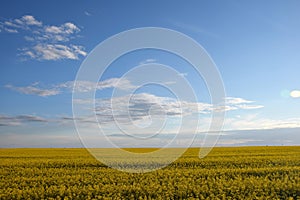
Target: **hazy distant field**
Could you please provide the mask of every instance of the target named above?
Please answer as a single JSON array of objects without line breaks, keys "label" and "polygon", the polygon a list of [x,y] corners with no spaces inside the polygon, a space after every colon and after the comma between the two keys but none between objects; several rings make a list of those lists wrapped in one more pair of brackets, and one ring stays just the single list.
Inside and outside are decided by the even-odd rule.
[{"label": "hazy distant field", "polygon": [[[150,173],[136,174],[121,172],[107,167],[97,161],[84,149],[0,149],[0,199],[189,199],[300,199],[300,147],[241,147],[237,148],[216,148],[204,159],[198,159],[198,149],[190,149],[178,160],[166,168]],[[141,149],[137,151],[146,151]]]}]

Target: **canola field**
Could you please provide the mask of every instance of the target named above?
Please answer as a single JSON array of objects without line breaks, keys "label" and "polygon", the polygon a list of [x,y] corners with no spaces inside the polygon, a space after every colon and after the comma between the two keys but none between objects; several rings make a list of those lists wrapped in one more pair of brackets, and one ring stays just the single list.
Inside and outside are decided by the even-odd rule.
[{"label": "canola field", "polygon": [[[0,149],[0,199],[252,199],[300,199],[300,146],[295,147],[241,147],[215,148],[203,159],[198,158],[199,149],[195,148],[188,149],[184,155],[167,167],[149,173],[127,173],[110,168],[99,162],[84,149]],[[131,149],[136,152],[144,152],[149,150],[141,149]]]}]

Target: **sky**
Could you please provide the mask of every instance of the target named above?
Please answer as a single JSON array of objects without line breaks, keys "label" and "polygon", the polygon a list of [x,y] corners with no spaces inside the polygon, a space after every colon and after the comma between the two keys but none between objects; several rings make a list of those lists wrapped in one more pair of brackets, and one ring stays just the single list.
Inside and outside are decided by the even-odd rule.
[{"label": "sky", "polygon": [[[300,2],[296,0],[282,1],[277,0],[259,1],[181,1],[76,1],[67,0],[58,2],[50,1],[11,1],[2,1],[0,12],[0,147],[80,147],[85,146],[100,147],[123,146],[127,147],[144,146],[188,146],[200,146],[207,134],[220,136],[217,146],[263,145],[300,145],[300,20]],[[213,105],[205,78],[201,77],[189,62],[171,52],[154,49],[142,49],[130,52],[119,57],[109,65],[97,83],[86,81],[76,81],[81,68],[93,50],[98,45],[114,35],[129,30],[144,27],[158,27],[177,31],[191,38],[202,46],[215,64],[222,79],[226,94],[224,98],[226,105]],[[222,129],[217,133],[209,129],[213,113],[218,113],[220,108],[226,111]],[[74,98],[75,92],[95,94],[93,99],[80,99]],[[141,85],[142,81],[160,79],[160,84],[151,84]],[[82,115],[73,115],[75,106],[83,111]],[[99,62],[108,55],[98,55]],[[193,89],[194,99],[187,95]],[[111,47],[108,52],[114,52],[116,47]],[[98,121],[93,120],[94,115]]]}]

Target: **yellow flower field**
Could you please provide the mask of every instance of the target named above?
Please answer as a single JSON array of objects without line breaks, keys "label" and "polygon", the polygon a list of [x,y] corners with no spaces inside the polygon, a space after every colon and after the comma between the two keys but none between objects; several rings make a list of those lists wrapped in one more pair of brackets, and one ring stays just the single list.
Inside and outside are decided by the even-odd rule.
[{"label": "yellow flower field", "polygon": [[[199,149],[195,148],[188,149],[184,155],[172,164],[162,169],[147,173],[128,173],[109,168],[95,159],[84,149],[0,149],[0,199],[300,199],[300,147],[240,147],[216,148],[206,157],[202,159],[198,158]],[[127,149],[128,151],[143,152],[151,151],[151,149]]]}]

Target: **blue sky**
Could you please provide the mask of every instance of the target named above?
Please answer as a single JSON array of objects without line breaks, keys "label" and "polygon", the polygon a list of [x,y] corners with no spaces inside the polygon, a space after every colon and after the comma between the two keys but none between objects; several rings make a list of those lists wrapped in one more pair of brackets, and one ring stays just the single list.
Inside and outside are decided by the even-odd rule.
[{"label": "blue sky", "polygon": [[[300,145],[299,131],[300,125],[300,77],[300,24],[299,1],[190,1],[189,3],[181,1],[64,1],[60,2],[46,1],[27,1],[4,1],[0,8],[0,96],[0,147],[31,146],[75,147],[81,145],[73,122],[72,109],[72,87],[78,71],[83,61],[95,47],[109,37],[126,30],[144,27],[161,27],[179,31],[192,38],[204,47],[216,64],[222,77],[226,91],[227,109],[223,132],[218,145]],[[189,63],[171,53],[150,49],[132,52],[121,57],[112,64],[101,78],[96,93],[96,102],[100,106],[98,111],[99,121],[104,120],[103,128],[112,135],[112,141],[125,146],[140,145],[121,135],[114,124],[104,112],[107,107],[107,99],[111,99],[113,89],[125,90],[135,85],[134,79],[122,79],[121,83],[117,83],[126,72],[141,64],[159,63],[170,66],[189,82],[196,92],[197,101],[179,100],[163,87],[150,85],[136,91],[133,104],[147,113],[151,111],[156,115],[152,120],[153,126],[143,127],[150,123],[148,115],[132,114],[135,118],[129,126],[126,118],[120,120],[127,122],[122,127],[133,134],[149,134],[157,129],[166,112],[173,116],[167,116],[166,128],[161,135],[154,138],[149,144],[165,144],[180,125],[176,110],[179,103],[184,103],[189,109],[182,109],[189,123],[183,127],[184,135],[179,139],[183,142],[191,138],[191,127],[195,127],[196,119],[200,117],[201,123],[197,131],[201,133],[207,130],[212,109],[209,95],[204,82],[195,72]],[[97,126],[87,123],[88,115],[79,120],[89,133],[98,131]],[[118,115],[123,116],[125,96],[119,95],[117,99]],[[140,72],[139,77],[146,78],[152,74]],[[88,91],[91,86],[87,82],[81,86]],[[200,111],[192,111],[196,106]],[[143,132],[136,128],[144,127]],[[107,145],[99,141],[100,146]]]}]

